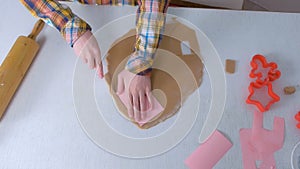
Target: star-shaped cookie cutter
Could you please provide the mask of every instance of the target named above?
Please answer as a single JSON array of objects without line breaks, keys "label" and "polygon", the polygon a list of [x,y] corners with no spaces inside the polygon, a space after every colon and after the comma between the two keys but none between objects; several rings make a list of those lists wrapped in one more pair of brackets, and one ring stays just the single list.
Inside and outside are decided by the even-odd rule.
[{"label": "star-shaped cookie cutter", "polygon": [[[261,85],[265,84],[269,82],[275,81],[276,79],[280,78],[281,74],[282,73],[278,70],[277,69],[277,64],[273,62],[268,63],[263,55],[258,54],[254,56],[253,57],[250,63],[250,64],[252,68],[251,73],[250,71],[249,77],[254,78],[256,78],[256,83],[261,84]],[[262,79],[263,75],[263,73],[261,72],[255,72],[258,70],[259,66],[257,62],[260,62],[263,68],[269,68],[268,72],[266,77]]]},{"label": "star-shaped cookie cutter", "polygon": [[[252,82],[249,85],[248,89],[250,93],[246,101],[246,103],[255,105],[259,110],[260,112],[264,112],[269,110],[271,105],[275,103],[276,102],[280,101],[280,97],[275,93],[273,91],[272,87],[272,83],[270,82],[268,82],[263,85],[258,83]],[[251,98],[255,92],[256,89],[259,89],[263,87],[263,86],[267,86],[268,88],[268,95],[273,99],[269,101],[267,105],[264,106],[259,100],[257,100],[251,99]]]}]

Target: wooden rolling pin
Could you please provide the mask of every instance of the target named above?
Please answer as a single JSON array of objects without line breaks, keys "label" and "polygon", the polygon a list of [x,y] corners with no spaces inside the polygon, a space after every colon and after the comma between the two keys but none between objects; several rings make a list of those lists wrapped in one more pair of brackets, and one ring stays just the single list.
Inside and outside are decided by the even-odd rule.
[{"label": "wooden rolling pin", "polygon": [[44,24],[43,20],[38,20],[35,25],[31,33],[27,36],[19,36],[3,62],[0,67],[0,121],[9,103],[22,80],[26,73],[35,56],[39,49],[39,44],[35,40],[37,36],[43,28]]}]

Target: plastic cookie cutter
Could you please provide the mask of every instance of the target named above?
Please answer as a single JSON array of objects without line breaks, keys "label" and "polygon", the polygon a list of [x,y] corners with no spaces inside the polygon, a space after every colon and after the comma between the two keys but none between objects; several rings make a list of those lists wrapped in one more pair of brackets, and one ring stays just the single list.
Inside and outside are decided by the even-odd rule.
[{"label": "plastic cookie cutter", "polygon": [[252,99],[252,97],[257,89],[264,87],[265,86],[254,82],[251,82],[249,85],[248,89],[250,93],[246,101],[246,103],[255,105],[259,110],[260,112],[264,112],[270,109],[270,106],[276,102],[280,101],[280,97],[275,93],[274,92],[272,88],[272,83],[270,82],[268,82],[264,85],[268,88],[268,94],[272,99],[265,105],[264,105],[258,100]]},{"label": "plastic cookie cutter", "polygon": [[[277,64],[273,62],[269,62],[269,64],[266,59],[263,55],[258,54],[254,56],[253,57],[250,63],[252,69],[249,75],[252,78],[256,78],[256,83],[263,84],[274,81],[279,78],[280,78],[281,74],[282,73],[278,70],[277,69]],[[258,72],[260,66],[261,64],[262,68],[267,69],[269,69],[266,76],[264,76],[262,72]],[[259,66],[258,62],[260,62],[260,64]]]},{"label": "plastic cookie cutter", "polygon": [[299,130],[300,128],[300,111],[294,116],[295,120],[297,120],[299,122],[296,126]]}]

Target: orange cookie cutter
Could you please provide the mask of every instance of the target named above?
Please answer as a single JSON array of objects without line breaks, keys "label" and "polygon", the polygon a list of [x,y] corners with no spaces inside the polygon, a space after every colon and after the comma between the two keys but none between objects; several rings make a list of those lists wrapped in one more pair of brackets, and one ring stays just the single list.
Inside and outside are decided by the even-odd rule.
[{"label": "orange cookie cutter", "polygon": [[[250,83],[248,89],[250,93],[246,101],[246,103],[255,105],[259,110],[260,112],[264,112],[269,110],[272,104],[276,102],[280,101],[280,97],[274,92],[272,86],[272,82],[281,77],[281,73],[277,68],[277,64],[273,62],[268,63],[266,59],[263,55],[259,54],[256,54],[252,59],[250,63],[252,69],[249,75],[249,77],[254,78],[256,78],[255,81]],[[255,92],[255,90],[264,87],[265,85],[268,89],[268,94],[272,99],[265,105],[263,105],[259,100],[255,100],[251,98]],[[259,67],[258,62],[260,62],[262,66],[262,68],[269,68],[267,75],[264,79],[262,79],[263,75],[263,73],[261,72],[257,72],[257,71]]]},{"label": "orange cookie cutter", "polygon": [[[261,85],[265,84],[269,82],[275,81],[276,79],[280,78],[281,74],[281,72],[276,68],[278,67],[276,63],[272,62],[268,63],[266,59],[263,55],[258,54],[254,56],[253,57],[250,63],[250,64],[252,68],[251,73],[250,71],[249,77],[254,78],[256,78],[256,83],[261,84]],[[263,68],[269,68],[268,75],[263,79],[262,80],[263,75],[262,72],[255,72],[258,70],[259,66],[257,62],[257,61],[260,62]]]},{"label": "orange cookie cutter", "polygon": [[272,87],[272,83],[270,82],[265,83],[265,84],[268,88],[268,95],[273,99],[269,101],[267,105],[263,105],[260,101],[252,99],[251,98],[255,92],[256,89],[259,89],[263,87],[264,85],[259,84],[254,82],[251,82],[249,85],[248,89],[250,93],[246,101],[246,103],[255,105],[260,111],[260,112],[264,112],[269,110],[272,104],[274,104],[276,102],[280,101],[280,97],[273,91]]},{"label": "orange cookie cutter", "polygon": [[297,120],[299,122],[296,126],[299,130],[300,128],[300,111],[294,116],[295,120]]}]

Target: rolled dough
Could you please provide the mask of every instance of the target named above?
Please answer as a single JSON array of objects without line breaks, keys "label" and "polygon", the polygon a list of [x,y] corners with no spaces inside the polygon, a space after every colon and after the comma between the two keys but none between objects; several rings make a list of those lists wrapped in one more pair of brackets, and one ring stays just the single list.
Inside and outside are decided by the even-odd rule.
[{"label": "rolled dough", "polygon": [[284,88],[284,93],[287,95],[291,95],[295,93],[296,92],[296,88],[293,86],[288,86]]},{"label": "rolled dough", "polygon": [[[203,72],[203,65],[200,57],[195,54],[194,50],[199,50],[196,36],[194,31],[178,22],[169,24],[166,24],[165,33],[176,35],[174,36],[164,36],[160,44],[155,57],[151,79],[153,94],[164,108],[163,112],[158,115],[147,123],[141,126],[137,123],[131,120],[128,116],[126,107],[122,103],[118,96],[116,95],[117,81],[117,76],[124,68],[129,56],[134,51],[135,37],[135,29],[131,30],[122,37],[115,41],[107,53],[106,59],[108,72],[105,75],[105,79],[110,88],[110,92],[117,107],[122,115],[142,129],[147,129],[152,127],[167,119],[175,114],[186,99],[191,94],[200,86]],[[183,55],[181,49],[182,41],[188,41],[191,47],[193,48],[191,53],[187,55]],[[185,30],[185,33],[181,32]]]},{"label": "rolled dough", "polygon": [[235,68],[236,62],[235,60],[227,59],[226,62],[226,67],[225,65],[226,69],[226,72],[232,74],[235,72]]}]

